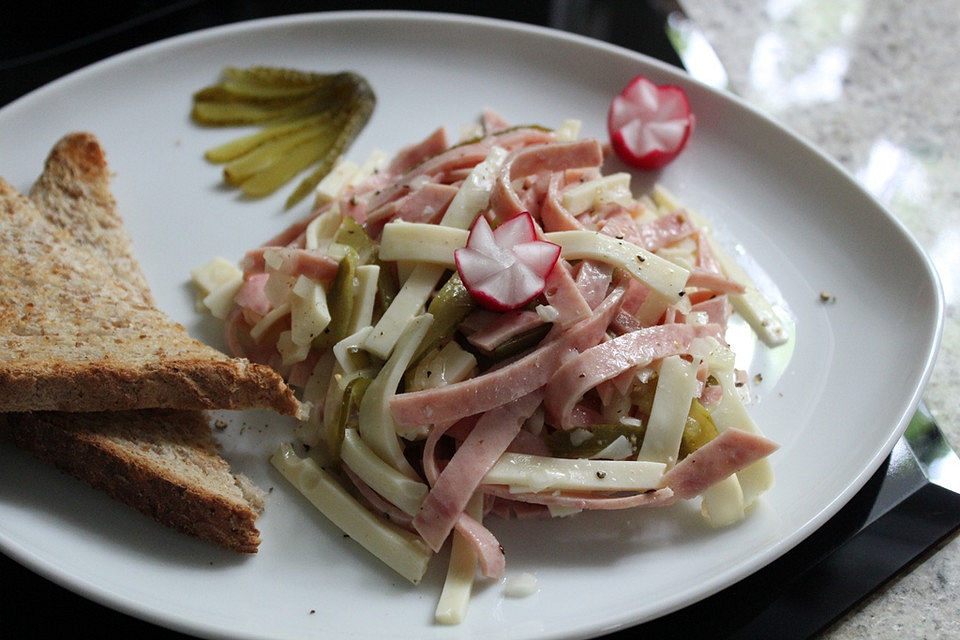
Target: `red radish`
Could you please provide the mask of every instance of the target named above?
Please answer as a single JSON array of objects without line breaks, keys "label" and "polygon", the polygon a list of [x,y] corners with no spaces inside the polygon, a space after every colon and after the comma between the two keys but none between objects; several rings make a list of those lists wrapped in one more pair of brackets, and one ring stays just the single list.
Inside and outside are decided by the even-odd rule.
[{"label": "red radish", "polygon": [[694,127],[694,117],[685,93],[680,87],[670,85],[658,86],[643,76],[636,76],[611,103],[608,115],[608,130],[612,146],[620,159],[634,167],[649,170],[658,169],[669,163],[685,148]]},{"label": "red radish", "polygon": [[546,279],[556,264],[560,254],[560,247],[553,243],[537,240],[533,219],[528,213],[523,213],[492,229],[485,217],[481,214],[472,226],[466,247],[455,250],[455,259],[459,275],[468,292],[483,306],[494,311],[506,311],[521,307],[543,291]]}]

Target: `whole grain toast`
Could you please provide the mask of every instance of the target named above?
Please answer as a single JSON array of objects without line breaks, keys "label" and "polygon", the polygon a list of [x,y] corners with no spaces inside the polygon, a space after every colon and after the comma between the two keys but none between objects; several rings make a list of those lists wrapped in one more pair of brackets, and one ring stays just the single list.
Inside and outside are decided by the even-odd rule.
[{"label": "whole grain toast", "polygon": [[154,303],[148,284],[132,251],[130,238],[119,213],[110,185],[111,175],[104,150],[95,136],[84,131],[65,135],[52,149],[45,162],[44,170],[30,190],[29,196],[43,217],[54,226],[67,231],[73,244],[87,248],[101,257],[111,266],[117,278],[117,284],[127,287],[134,297],[149,305]]},{"label": "whole grain toast", "polygon": [[[262,492],[243,476],[232,474],[227,462],[217,453],[206,415],[198,410],[146,410],[82,413],[44,411],[0,414],[0,436],[167,526],[240,552],[255,553],[261,539],[255,523],[263,504]],[[70,232],[62,239],[97,254],[111,268],[118,284],[124,286],[133,299],[148,305],[153,302],[109,188],[109,172],[103,150],[94,136],[84,133],[66,135],[54,148],[30,194],[43,218],[55,228]]]},{"label": "whole grain toast", "polygon": [[0,439],[9,441],[159,522],[182,532],[242,553],[256,553],[261,537],[254,523],[263,507],[263,493],[243,476],[232,474],[228,463],[217,453],[206,414],[200,411],[159,409],[113,412],[79,413],[73,412],[43,412],[0,414]]},{"label": "whole grain toast", "polygon": [[[103,249],[94,250],[97,225],[82,226],[76,243],[66,229],[49,223],[32,202],[0,178],[0,411],[62,410],[67,411],[95,411],[143,408],[225,408],[270,407],[283,414],[296,415],[300,405],[281,377],[268,367],[229,357],[196,340],[152,304],[138,267],[123,266],[123,261],[107,262],[102,256],[121,250],[126,239],[113,231]],[[70,201],[58,200],[51,189],[39,189],[34,195],[58,212],[70,211]],[[78,216],[60,213],[65,225]],[[117,269],[128,274],[135,283],[117,276]],[[54,162],[51,168],[58,169],[64,162]],[[61,151],[70,145],[59,144]]]}]

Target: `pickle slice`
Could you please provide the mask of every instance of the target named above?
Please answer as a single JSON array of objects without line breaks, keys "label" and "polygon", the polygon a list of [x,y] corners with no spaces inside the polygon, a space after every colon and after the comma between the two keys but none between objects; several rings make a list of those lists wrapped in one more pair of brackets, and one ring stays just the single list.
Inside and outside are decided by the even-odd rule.
[{"label": "pickle slice", "polygon": [[[224,169],[224,181],[233,186],[242,186],[245,181],[255,175],[264,173],[276,163],[289,160],[292,152],[302,145],[308,145],[323,138],[324,131],[313,126],[299,131],[295,131],[275,139],[258,147],[227,164]],[[283,183],[276,183],[278,187]]]},{"label": "pickle slice", "polygon": [[377,255],[377,245],[367,234],[363,227],[352,217],[346,216],[343,220],[334,235],[333,241],[350,247],[356,251],[359,259],[359,264],[371,264]]},{"label": "pickle slice", "polygon": [[328,294],[328,304],[331,320],[321,334],[314,339],[313,345],[321,350],[329,348],[347,336],[346,332],[352,312],[357,285],[355,278],[359,259],[356,251],[350,247],[345,247],[345,253],[339,264],[337,275],[331,284]]},{"label": "pickle slice", "polygon": [[511,337],[493,349],[489,357],[494,361],[502,360],[517,354],[541,342],[551,328],[553,324],[543,324],[518,335]]},{"label": "pickle slice", "polygon": [[226,67],[223,72],[224,82],[241,83],[264,87],[270,87],[279,89],[323,85],[333,80],[338,74],[308,72],[293,69],[261,66],[256,66],[242,69],[234,67]]},{"label": "pickle slice", "polygon": [[202,125],[215,126],[262,124],[309,114],[317,110],[319,101],[313,96],[308,96],[299,100],[280,103],[218,102],[201,101],[195,102],[191,114],[194,120]]},{"label": "pickle slice", "polygon": [[300,118],[288,123],[273,125],[269,126],[254,134],[233,140],[224,144],[207,150],[204,155],[207,160],[216,163],[223,163],[231,161],[277,138],[291,134],[303,129],[321,124],[331,118],[329,113],[324,112],[316,115]]},{"label": "pickle slice", "polygon": [[240,188],[246,196],[258,198],[270,195],[300,172],[320,160],[325,155],[325,148],[317,145],[322,142],[322,137],[318,136],[307,140],[294,147],[278,161],[262,169],[241,183]]},{"label": "pickle slice", "polygon": [[476,308],[476,303],[463,284],[458,273],[454,272],[429,303],[427,311],[433,315],[434,319],[411,361],[410,367],[415,366],[422,356],[452,337],[457,327],[472,310]]},{"label": "pickle slice", "polygon": [[679,459],[682,459],[718,436],[718,431],[710,413],[695,397],[692,401],[688,416],[686,420],[679,450]]},{"label": "pickle slice", "polygon": [[566,458],[588,458],[596,454],[612,443],[621,435],[627,438],[636,455],[639,451],[645,431],[645,427],[620,424],[601,424],[581,428],[588,431],[593,435],[574,444],[572,438],[580,429],[565,430],[561,429],[550,434],[545,441],[553,456]]},{"label": "pickle slice", "polygon": [[342,401],[337,412],[337,418],[333,425],[332,433],[326,433],[326,445],[332,455],[330,459],[339,461],[341,448],[344,436],[344,432],[348,425],[356,422],[356,416],[364,395],[373,379],[365,376],[360,376],[349,382],[344,392]]},{"label": "pickle slice", "polygon": [[290,208],[312,192],[323,178],[329,173],[336,161],[354,141],[366,125],[374,109],[375,99],[372,91],[363,79],[358,77],[357,94],[348,106],[347,118],[317,169],[301,182],[285,203],[285,208]]},{"label": "pickle slice", "polygon": [[285,208],[290,208],[312,192],[368,123],[376,102],[374,93],[364,78],[354,72],[316,73],[269,67],[254,67],[243,69],[229,67],[224,69],[220,83],[203,88],[195,93],[191,115],[198,124],[211,126],[262,125],[263,130],[208,150],[204,156],[214,163],[231,163],[223,170],[226,184],[241,188],[248,197],[267,196],[312,165],[318,165],[298,186],[286,201]]}]

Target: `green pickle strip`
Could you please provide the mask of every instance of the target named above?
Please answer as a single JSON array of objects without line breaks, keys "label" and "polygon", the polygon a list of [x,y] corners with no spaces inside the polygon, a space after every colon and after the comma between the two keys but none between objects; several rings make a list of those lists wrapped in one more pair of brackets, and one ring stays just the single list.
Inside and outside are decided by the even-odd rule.
[{"label": "green pickle strip", "polygon": [[495,361],[506,359],[540,343],[550,330],[553,324],[547,323],[510,338],[494,348],[490,355],[491,359]]},{"label": "green pickle strip", "polygon": [[351,315],[356,289],[355,275],[359,260],[357,253],[352,247],[346,247],[344,256],[340,261],[337,275],[331,284],[328,294],[328,304],[331,320],[324,330],[314,341],[314,346],[322,350],[330,348],[345,337]]},{"label": "green pickle strip", "polygon": [[377,244],[369,237],[364,229],[353,217],[345,216],[334,236],[333,242],[350,247],[356,251],[358,256],[359,264],[371,264],[375,260],[377,253]]},{"label": "green pickle strip", "polygon": [[679,450],[679,459],[682,459],[718,436],[718,431],[710,413],[695,397],[691,403],[690,411],[686,420]]},{"label": "green pickle strip", "polygon": [[380,267],[377,285],[376,306],[378,314],[382,314],[389,307],[399,290],[399,283],[397,279],[396,273],[392,265],[383,263],[378,260],[378,264]]},{"label": "green pickle strip", "polygon": [[233,186],[240,186],[248,179],[259,174],[265,174],[273,167],[279,163],[288,161],[291,153],[295,152],[297,148],[303,145],[313,149],[312,143],[322,138],[324,131],[311,127],[282,136],[258,147],[227,164],[224,170],[224,181]]},{"label": "green pickle strip", "polygon": [[330,459],[339,462],[341,449],[344,437],[344,432],[351,420],[356,414],[366,391],[372,381],[370,377],[360,376],[349,382],[344,392],[335,423],[335,432],[327,434],[325,443],[331,455]]},{"label": "green pickle strip", "polygon": [[430,302],[427,311],[433,315],[434,319],[411,361],[410,367],[415,366],[424,355],[439,345],[448,341],[454,334],[457,327],[470,312],[476,307],[476,303],[463,284],[458,273],[454,272]]},{"label": "green pickle strip", "polygon": [[599,452],[609,445],[621,435],[626,437],[634,450],[634,454],[638,453],[642,443],[645,427],[620,424],[600,424],[581,428],[589,431],[594,435],[575,446],[571,441],[571,435],[576,429],[567,430],[559,429],[550,434],[547,438],[547,445],[552,455],[565,458],[587,458]]},{"label": "green pickle strip", "polygon": [[358,94],[348,107],[346,122],[338,130],[336,136],[321,161],[321,165],[301,182],[285,203],[285,208],[292,207],[314,190],[319,182],[330,172],[337,160],[355,140],[367,123],[372,114],[375,102],[372,90],[364,83],[358,85]]},{"label": "green pickle strip", "polygon": [[274,140],[296,133],[301,130],[320,125],[331,117],[328,112],[294,120],[288,123],[269,126],[254,134],[233,140],[205,151],[204,157],[209,161],[216,163],[225,163],[236,159]]},{"label": "green pickle strip", "polygon": [[208,126],[231,126],[273,123],[282,120],[307,115],[316,112],[320,102],[311,96],[291,102],[285,101],[281,104],[271,103],[262,104],[243,102],[195,102],[191,115],[197,123]]}]

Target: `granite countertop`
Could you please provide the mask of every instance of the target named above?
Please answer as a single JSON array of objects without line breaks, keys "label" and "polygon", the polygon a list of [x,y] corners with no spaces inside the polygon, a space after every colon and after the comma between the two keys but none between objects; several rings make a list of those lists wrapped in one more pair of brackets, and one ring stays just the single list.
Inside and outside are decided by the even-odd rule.
[{"label": "granite countertop", "polygon": [[[907,227],[933,260],[943,287],[946,313],[941,347],[924,399],[954,449],[960,449],[960,397],[952,387],[960,375],[960,249],[960,189],[957,178],[960,169],[960,70],[956,63],[956,39],[960,29],[960,9],[954,0],[903,2],[889,0],[683,0],[682,5],[713,46],[727,71],[730,89],[832,155]],[[960,637],[960,542],[955,535],[826,631],[824,637],[834,639]]]}]

